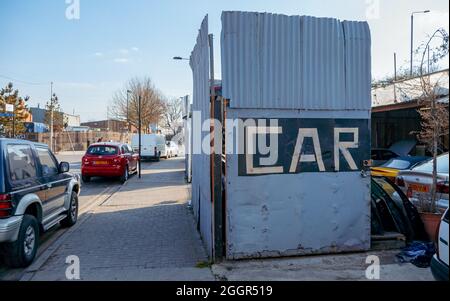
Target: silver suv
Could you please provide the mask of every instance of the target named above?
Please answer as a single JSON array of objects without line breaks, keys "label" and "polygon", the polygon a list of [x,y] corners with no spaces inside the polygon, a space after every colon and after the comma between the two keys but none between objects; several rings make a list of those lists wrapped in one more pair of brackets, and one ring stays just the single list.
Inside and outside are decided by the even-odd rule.
[{"label": "silver suv", "polygon": [[65,162],[59,163],[47,145],[26,141],[0,138],[0,250],[5,263],[11,267],[25,267],[31,264],[34,260],[39,243],[39,237],[41,233],[60,223],[65,227],[70,227],[76,223],[78,216],[78,197],[80,190],[80,177],[69,173],[69,163]]}]

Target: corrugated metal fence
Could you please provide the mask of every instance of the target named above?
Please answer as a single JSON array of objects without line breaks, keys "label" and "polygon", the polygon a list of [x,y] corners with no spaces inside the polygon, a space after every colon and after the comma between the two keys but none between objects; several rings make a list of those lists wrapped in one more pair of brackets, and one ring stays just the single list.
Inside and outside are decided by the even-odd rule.
[{"label": "corrugated metal fence", "polygon": [[235,108],[305,109],[324,110],[370,110],[370,99],[371,64],[370,55],[370,32],[366,22],[341,21],[329,18],[319,18],[303,16],[289,16],[266,13],[238,12],[223,12],[222,17],[222,34],[221,38],[222,56],[223,96],[231,100],[230,107]]},{"label": "corrugated metal fence", "polygon": [[198,151],[201,146],[199,141],[203,141],[208,132],[200,132],[200,128],[206,118],[207,120],[210,116],[209,107],[210,102],[209,93],[209,57],[208,34],[208,16],[206,16],[203,21],[197,38],[197,42],[192,52],[190,60],[190,64],[193,74],[193,114],[201,113],[201,119],[192,119],[198,124],[193,124],[193,129],[192,133],[193,137],[192,174],[192,204],[195,216],[198,222],[199,229],[210,256],[212,255],[212,232],[211,228],[212,212],[210,184],[210,159],[208,155]]}]

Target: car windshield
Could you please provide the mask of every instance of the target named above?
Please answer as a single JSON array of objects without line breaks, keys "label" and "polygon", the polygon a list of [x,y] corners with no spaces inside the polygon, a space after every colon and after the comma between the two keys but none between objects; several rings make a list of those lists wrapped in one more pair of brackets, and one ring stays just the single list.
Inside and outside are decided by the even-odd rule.
[{"label": "car windshield", "polygon": [[87,152],[90,155],[116,155],[118,151],[116,146],[90,146]]},{"label": "car windshield", "polygon": [[[449,156],[450,155],[447,154],[437,157],[437,171],[438,173],[447,174],[449,173]],[[432,173],[433,169],[433,160],[431,159],[413,169],[414,171],[427,172]]]},{"label": "car windshield", "polygon": [[397,159],[391,159],[383,165],[381,166],[383,167],[396,169],[400,170],[404,170],[410,168],[411,164],[411,162],[405,160]]}]

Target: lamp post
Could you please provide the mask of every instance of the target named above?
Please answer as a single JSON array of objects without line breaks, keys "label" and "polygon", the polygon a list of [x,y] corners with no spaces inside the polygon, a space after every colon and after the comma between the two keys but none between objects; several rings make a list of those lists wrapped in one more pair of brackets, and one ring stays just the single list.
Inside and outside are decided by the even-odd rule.
[{"label": "lamp post", "polygon": [[141,176],[141,97],[139,94],[138,101],[138,128],[139,134],[138,132],[139,148],[139,159],[138,163],[139,167],[138,169],[139,171],[138,175],[140,180]]},{"label": "lamp post", "polygon": [[410,42],[411,46],[410,53],[410,77],[412,77],[413,71],[413,37],[414,29],[413,31],[414,21],[414,14],[422,14],[431,12],[429,11],[431,10],[427,10],[423,11],[417,11],[412,13],[411,16],[411,35]]},{"label": "lamp post", "polygon": [[58,97],[53,92],[53,82],[51,82],[51,90],[50,109],[50,147],[51,151],[54,151],[54,141],[53,143],[54,137],[54,129],[53,131],[54,123],[54,102],[58,100]]}]

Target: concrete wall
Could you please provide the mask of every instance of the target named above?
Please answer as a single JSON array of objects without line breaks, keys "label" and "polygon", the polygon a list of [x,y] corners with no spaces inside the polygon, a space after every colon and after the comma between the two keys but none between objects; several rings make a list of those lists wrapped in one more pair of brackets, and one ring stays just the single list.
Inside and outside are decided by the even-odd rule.
[{"label": "concrete wall", "polygon": [[[126,143],[130,143],[130,137],[127,133],[109,132],[54,132],[54,149],[56,152],[63,151],[83,151],[87,149],[88,145],[96,142],[99,138],[103,137],[103,141],[118,141]],[[50,145],[50,133],[25,133],[25,139]]]}]

